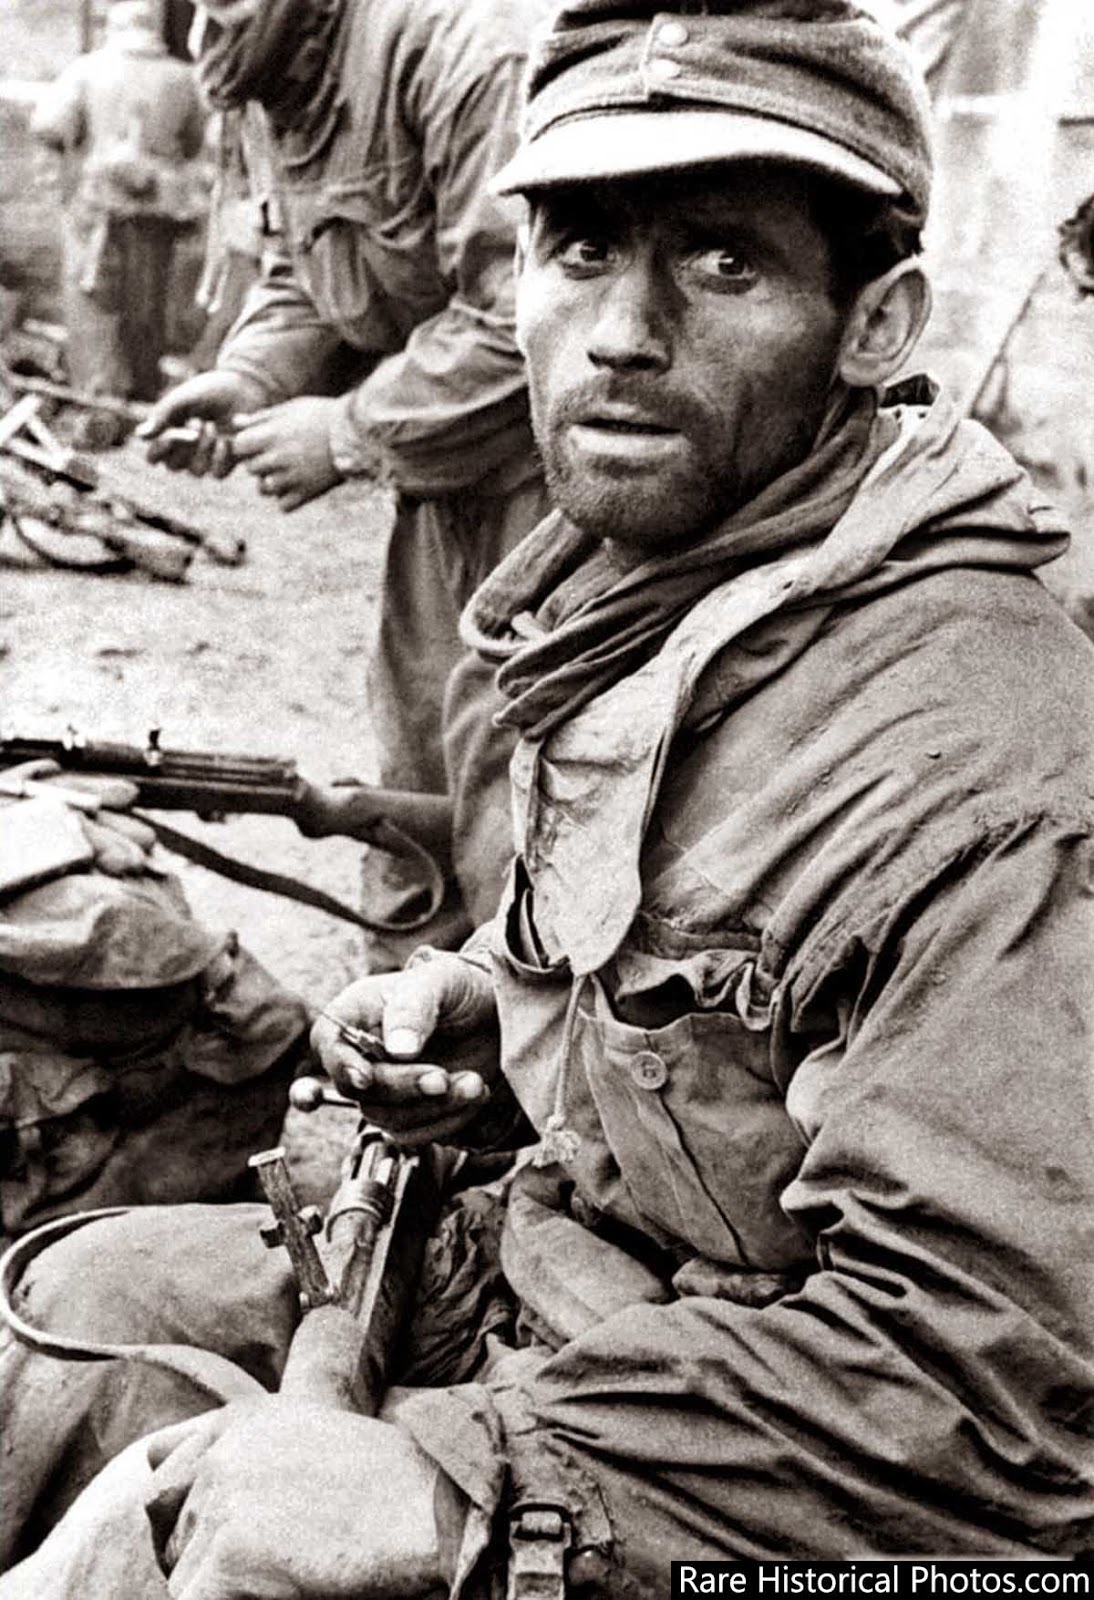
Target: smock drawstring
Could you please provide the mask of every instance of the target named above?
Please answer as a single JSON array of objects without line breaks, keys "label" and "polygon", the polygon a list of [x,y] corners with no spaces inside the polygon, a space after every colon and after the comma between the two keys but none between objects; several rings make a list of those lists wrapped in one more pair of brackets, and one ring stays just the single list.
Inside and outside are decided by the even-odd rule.
[{"label": "smock drawstring", "polygon": [[565,1011],[561,1043],[557,1065],[556,1086],[552,1111],[542,1131],[539,1145],[532,1159],[532,1165],[541,1168],[554,1164],[564,1164],[575,1159],[581,1144],[580,1134],[565,1125],[565,1108],[571,1061],[571,1048],[579,1003],[590,974],[584,973],[573,980]]}]

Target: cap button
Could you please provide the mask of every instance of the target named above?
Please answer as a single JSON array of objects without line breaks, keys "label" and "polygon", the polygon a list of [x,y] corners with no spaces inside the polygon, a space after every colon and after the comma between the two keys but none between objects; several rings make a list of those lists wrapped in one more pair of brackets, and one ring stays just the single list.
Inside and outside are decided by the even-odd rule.
[{"label": "cap button", "polygon": [[665,23],[658,29],[656,37],[658,44],[668,48],[676,48],[685,44],[688,39],[688,30],[680,21],[670,21]]},{"label": "cap button", "polygon": [[640,1051],[631,1059],[630,1068],[632,1079],[636,1086],[647,1091],[655,1091],[661,1089],[668,1080],[668,1069],[661,1056],[651,1051]]},{"label": "cap button", "polygon": [[680,63],[670,58],[656,57],[649,62],[649,72],[652,77],[665,81],[674,79],[681,75],[682,69]]}]

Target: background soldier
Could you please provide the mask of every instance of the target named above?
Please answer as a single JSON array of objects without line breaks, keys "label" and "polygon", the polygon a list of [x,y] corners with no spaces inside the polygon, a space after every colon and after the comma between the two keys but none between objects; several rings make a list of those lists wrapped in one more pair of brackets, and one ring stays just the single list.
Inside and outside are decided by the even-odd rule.
[{"label": "background soldier", "polygon": [[[159,31],[155,8],[141,0],[117,0],[108,13],[104,46],[74,61],[41,97],[31,124],[35,135],[65,158],[64,297],[69,375],[78,390],[145,401],[155,399],[162,386],[158,365],[168,346],[171,264],[178,237],[205,213],[205,176],[195,162],[203,143],[204,115],[191,66],[171,59]],[[126,425],[95,415],[81,444],[109,444],[121,437]]]}]

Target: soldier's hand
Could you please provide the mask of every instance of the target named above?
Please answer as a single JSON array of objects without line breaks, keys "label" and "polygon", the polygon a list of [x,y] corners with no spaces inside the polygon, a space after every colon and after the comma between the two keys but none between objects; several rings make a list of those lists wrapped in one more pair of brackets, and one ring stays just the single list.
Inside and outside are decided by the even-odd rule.
[{"label": "soldier's hand", "polygon": [[451,1557],[442,1552],[457,1550],[468,1503],[407,1434],[390,1423],[280,1397],[254,1403],[241,1402],[162,1431],[148,1440],[148,1458],[155,1472],[147,1508],[159,1561],[174,1600],[226,1600],[291,1594],[303,1600],[378,1600],[449,1592]]},{"label": "soldier's hand", "polygon": [[[497,1016],[491,980],[485,973],[453,953],[437,953],[398,972],[365,978],[349,986],[328,1007],[312,1028],[312,1044],[323,1066],[342,1093],[357,1101],[368,1118],[408,1146],[452,1137],[481,1110],[499,1073]],[[332,1018],[382,1038],[386,1059],[370,1060],[347,1041]]]},{"label": "soldier's hand", "polygon": [[136,433],[146,442],[148,459],[174,470],[186,470],[197,476],[208,474],[221,478],[227,476],[236,462],[230,430],[234,415],[256,407],[264,396],[258,386],[241,374],[215,370],[194,375],[170,391],[155,405]]},{"label": "soldier's hand", "polygon": [[255,478],[262,494],[276,497],[281,511],[292,511],[342,481],[342,475],[334,465],[330,442],[331,426],[337,401],[308,395],[236,417],[235,452]]}]

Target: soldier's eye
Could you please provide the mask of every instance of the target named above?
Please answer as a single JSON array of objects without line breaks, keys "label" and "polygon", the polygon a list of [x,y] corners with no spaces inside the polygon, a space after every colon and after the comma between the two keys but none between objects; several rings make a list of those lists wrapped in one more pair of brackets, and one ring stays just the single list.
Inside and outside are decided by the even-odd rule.
[{"label": "soldier's eye", "polygon": [[594,271],[608,263],[612,256],[612,248],[607,241],[590,234],[570,237],[560,240],[555,252],[556,258],[566,269],[575,272]]},{"label": "soldier's eye", "polygon": [[713,247],[695,253],[691,259],[692,270],[700,277],[714,284],[735,289],[749,288],[756,280],[758,271],[744,251],[727,247]]}]

